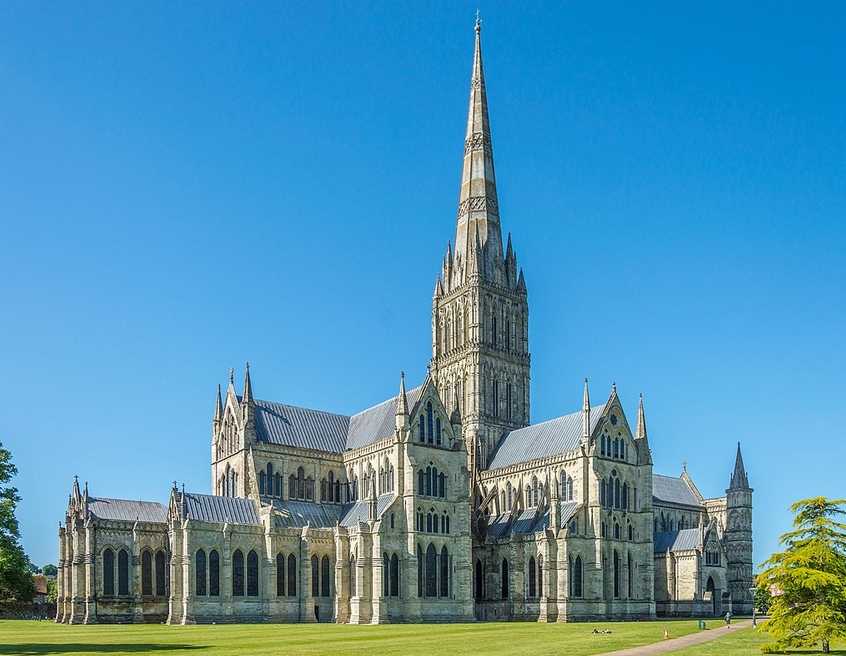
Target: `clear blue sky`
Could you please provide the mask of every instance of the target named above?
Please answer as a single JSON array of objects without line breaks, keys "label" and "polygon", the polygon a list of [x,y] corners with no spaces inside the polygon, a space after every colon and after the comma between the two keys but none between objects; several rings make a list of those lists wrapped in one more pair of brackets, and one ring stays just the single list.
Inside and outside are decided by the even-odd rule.
[{"label": "clear blue sky", "polygon": [[[56,561],[56,533],[74,473],[89,481],[92,495],[166,500],[171,480],[208,492],[210,424],[215,385],[250,359],[258,397],[350,413],[395,394],[400,367],[419,382],[430,354],[430,295],[446,242],[453,237],[472,50],[474,3],[65,3],[5,2],[0,7],[0,399],[0,436],[19,464],[23,542],[36,563]],[[846,11],[842,3],[817,3],[809,14],[797,3],[507,3],[483,3],[485,61],[503,223],[510,230],[529,286],[533,421],[579,408],[582,376],[590,376],[594,399],[602,400],[615,380],[631,417],[644,391],[656,472],[678,474],[685,459],[704,495],[720,495],[726,486],[740,439],[755,494],[755,562],[764,560],[789,522],[788,503],[807,495],[843,495],[846,299],[846,83]]]}]

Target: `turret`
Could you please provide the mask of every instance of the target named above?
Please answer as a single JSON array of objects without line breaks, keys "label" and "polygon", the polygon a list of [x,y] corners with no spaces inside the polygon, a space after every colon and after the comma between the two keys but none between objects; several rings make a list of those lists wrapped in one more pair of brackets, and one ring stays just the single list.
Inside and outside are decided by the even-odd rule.
[{"label": "turret", "polygon": [[740,444],[738,443],[734,468],[726,494],[726,528],[724,536],[727,555],[727,581],[735,613],[751,613],[752,599],[749,590],[753,584],[752,506],[752,493],[743,461]]}]

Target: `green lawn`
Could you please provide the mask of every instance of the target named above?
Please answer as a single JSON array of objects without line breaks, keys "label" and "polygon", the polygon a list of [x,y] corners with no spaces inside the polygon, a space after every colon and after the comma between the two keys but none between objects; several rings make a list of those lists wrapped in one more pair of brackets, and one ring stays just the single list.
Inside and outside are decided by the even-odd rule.
[{"label": "green lawn", "polygon": [[[184,626],[140,625],[114,626],[103,625],[77,626],[57,625],[50,622],[0,621],[0,655],[74,654],[78,656],[112,654],[154,654],[158,656],[230,656],[237,654],[284,656],[306,654],[405,656],[420,654],[428,656],[454,656],[483,654],[492,656],[518,654],[583,656],[660,641],[666,628],[673,638],[696,631],[696,621],[652,621],[654,622],[562,624],[515,623],[490,623],[447,625],[383,625],[379,626],[319,625],[252,625]],[[593,635],[594,627],[611,630],[611,635]]]},{"label": "green lawn", "polygon": [[[673,656],[761,656],[760,646],[770,641],[769,635],[760,631],[751,629],[742,629],[726,637],[715,641],[673,652]],[[831,655],[846,655],[846,643],[833,644]],[[809,654],[820,653],[819,651],[805,650],[785,652],[789,654]]]}]

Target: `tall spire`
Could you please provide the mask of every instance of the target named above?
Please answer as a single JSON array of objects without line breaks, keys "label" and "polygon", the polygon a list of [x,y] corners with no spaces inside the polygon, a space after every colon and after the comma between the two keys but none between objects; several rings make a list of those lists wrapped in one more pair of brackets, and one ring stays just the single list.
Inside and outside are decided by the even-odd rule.
[{"label": "tall spire", "polygon": [[636,439],[645,439],[647,436],[647,432],[643,399],[643,393],[640,394],[637,417]]},{"label": "tall spire", "polygon": [[589,388],[588,379],[584,378],[583,405],[583,429],[582,438],[586,443],[590,437],[590,409]]},{"label": "tall spire", "polygon": [[472,236],[470,229],[473,225],[478,225],[483,245],[493,239],[498,253],[502,251],[501,236],[488,109],[481,49],[481,21],[477,15],[475,26],[475,42],[462,173],[458,207],[455,253],[461,253],[466,262]]},{"label": "tall spire", "polygon": [[738,442],[736,456],[736,460],[734,469],[730,483],[730,489],[744,489],[749,487],[749,484],[742,457],[740,442]]}]

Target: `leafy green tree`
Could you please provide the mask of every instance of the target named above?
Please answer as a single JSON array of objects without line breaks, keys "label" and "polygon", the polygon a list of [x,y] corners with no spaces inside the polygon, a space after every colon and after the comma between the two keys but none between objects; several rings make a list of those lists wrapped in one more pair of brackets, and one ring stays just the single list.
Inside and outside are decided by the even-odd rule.
[{"label": "leafy green tree", "polygon": [[56,576],[58,572],[56,565],[52,564],[46,564],[42,569],[42,573],[47,576]]},{"label": "leafy green tree", "polygon": [[20,498],[16,488],[8,484],[17,473],[17,469],[13,463],[11,453],[0,444],[0,599],[15,599],[21,601],[30,601],[34,594],[34,586],[30,569],[30,563],[20,543],[19,525],[14,513]]},{"label": "leafy green tree", "polygon": [[766,631],[775,638],[774,642],[765,646],[765,651],[821,645],[823,653],[829,653],[831,640],[846,637],[846,523],[839,521],[845,514],[846,499],[829,499],[822,496],[797,501],[790,507],[794,515],[794,529],[781,536],[780,541],[785,551],[774,553],[764,564],[765,569],[757,576],[757,585],[775,591],[770,608],[771,619],[766,625]]}]

